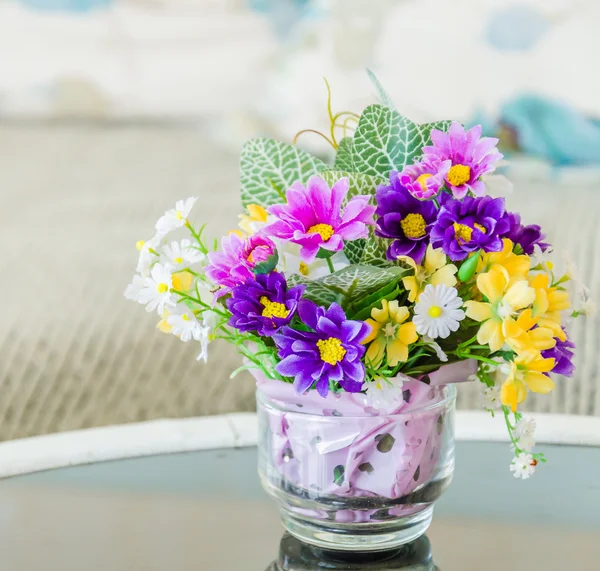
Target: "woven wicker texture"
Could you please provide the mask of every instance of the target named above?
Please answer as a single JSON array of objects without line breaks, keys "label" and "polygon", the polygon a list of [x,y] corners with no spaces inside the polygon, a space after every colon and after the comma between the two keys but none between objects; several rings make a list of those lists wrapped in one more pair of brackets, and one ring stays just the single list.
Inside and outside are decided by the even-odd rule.
[{"label": "woven wicker texture", "polygon": [[[167,417],[183,417],[254,409],[253,386],[247,375],[230,382],[229,374],[241,361],[229,346],[213,344],[207,366],[196,363],[197,344],[184,344],[155,330],[156,319],[121,296],[131,276],[137,255],[134,246],[137,239],[148,238],[156,218],[178,198],[194,195],[202,196],[195,215],[210,222],[214,237],[235,226],[239,205],[237,155],[218,149],[200,129],[153,126],[9,126],[0,127],[0,229],[4,246],[0,261],[3,308],[0,332],[0,439],[4,440],[52,432]],[[522,211],[526,221],[536,221],[548,229],[552,240],[564,244],[579,265],[587,283],[595,290],[600,289],[600,265],[590,263],[600,255],[597,230],[600,195],[593,189],[521,184],[509,203]],[[532,410],[600,415],[600,396],[596,356],[598,343],[594,321],[579,320],[573,331],[579,345],[578,378],[561,384],[551,396],[527,401]],[[462,387],[459,403],[463,408],[478,408],[477,387]]]}]

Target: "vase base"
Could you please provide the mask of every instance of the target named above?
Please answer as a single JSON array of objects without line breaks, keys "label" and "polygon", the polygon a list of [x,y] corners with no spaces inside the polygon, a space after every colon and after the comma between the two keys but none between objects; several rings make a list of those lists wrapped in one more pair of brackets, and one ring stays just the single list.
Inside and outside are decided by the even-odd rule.
[{"label": "vase base", "polygon": [[412,515],[385,523],[373,524],[345,524],[332,522],[325,525],[306,520],[286,510],[282,510],[281,517],[284,526],[289,533],[301,541],[320,548],[331,551],[353,551],[357,552],[384,551],[392,550],[415,540],[425,534],[431,523],[433,512],[433,504]]}]

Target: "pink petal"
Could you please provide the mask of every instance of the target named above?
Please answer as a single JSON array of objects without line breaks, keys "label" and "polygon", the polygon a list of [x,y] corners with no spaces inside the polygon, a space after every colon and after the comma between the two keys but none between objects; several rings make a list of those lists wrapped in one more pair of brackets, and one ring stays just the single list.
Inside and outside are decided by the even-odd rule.
[{"label": "pink petal", "polygon": [[485,184],[482,180],[477,180],[470,185],[472,191],[476,196],[480,197],[485,195],[486,193],[486,189]]},{"label": "pink petal", "polygon": [[446,154],[450,152],[449,138],[448,134],[436,129],[431,131],[431,139],[435,147],[426,147],[422,150],[425,152],[429,152],[428,149],[438,149]]},{"label": "pink petal", "polygon": [[362,214],[361,220],[368,220],[370,215],[372,217],[375,210],[375,206],[369,206],[370,197],[366,196],[356,196],[349,201],[343,212],[341,219],[341,223],[347,223],[352,221]]},{"label": "pink petal", "polygon": [[358,221],[354,221],[347,224],[344,224],[338,228],[337,232],[344,240],[349,241],[355,240],[361,238],[366,238],[368,235],[368,231],[366,225],[362,222]]},{"label": "pink petal", "polygon": [[340,235],[336,233],[326,242],[321,244],[321,247],[327,250],[332,251],[336,251],[340,250],[343,246],[343,241]]},{"label": "pink petal", "polygon": [[332,215],[332,191],[326,182],[319,175],[312,175],[308,182],[308,191],[307,198],[312,208],[315,218],[315,223],[329,223]]},{"label": "pink petal", "polygon": [[336,218],[336,222],[339,216],[341,209],[342,204],[348,193],[349,187],[349,180],[346,176],[335,183],[332,187],[332,213]]}]

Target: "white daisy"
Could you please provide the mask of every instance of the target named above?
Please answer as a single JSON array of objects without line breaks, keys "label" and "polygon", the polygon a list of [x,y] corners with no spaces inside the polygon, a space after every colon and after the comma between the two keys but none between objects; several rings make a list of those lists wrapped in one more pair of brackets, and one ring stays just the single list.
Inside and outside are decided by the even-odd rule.
[{"label": "white daisy", "polygon": [[464,319],[465,313],[461,308],[464,302],[458,295],[457,289],[441,284],[434,286],[428,283],[415,306],[415,315],[413,319],[417,333],[434,338],[447,338],[453,332],[458,330],[460,321]]},{"label": "white daisy", "polygon": [[150,275],[150,267],[159,260],[160,255],[159,253],[161,240],[160,236],[157,235],[147,241],[143,241],[141,240],[136,243],[136,247],[139,251],[139,257],[136,269],[142,276],[147,277]]},{"label": "white daisy", "polygon": [[497,411],[501,410],[502,406],[501,395],[501,390],[500,386],[487,387],[484,385],[482,385],[483,391],[482,389],[481,395],[482,405],[485,410],[492,411]]},{"label": "white daisy", "polygon": [[529,418],[522,418],[516,425],[514,433],[518,440],[519,448],[527,452],[531,452],[536,443],[535,437],[536,423],[535,419]]},{"label": "white daisy", "polygon": [[410,379],[404,375],[400,374],[392,378],[386,378],[380,377],[366,384],[365,405],[373,408],[377,410],[384,410],[396,406],[403,401],[403,385],[405,381]]},{"label": "white daisy", "polygon": [[195,264],[201,262],[205,259],[205,255],[197,249],[191,241],[187,239],[184,239],[178,242],[174,241],[164,247],[162,253],[163,261],[171,265],[174,269],[174,271],[179,271]]},{"label": "white daisy", "polygon": [[426,335],[422,336],[422,342],[430,347],[434,349],[435,352],[438,359],[443,362],[447,362],[448,358],[447,354],[443,351],[440,345],[432,338]]},{"label": "white daisy", "polygon": [[197,200],[197,197],[190,197],[186,199],[177,201],[174,209],[170,209],[156,222],[156,229],[158,233],[163,236],[172,231],[185,225],[185,224],[194,205]]},{"label": "white daisy", "polygon": [[515,457],[514,457],[509,468],[515,478],[527,479],[534,474],[537,465],[537,461],[533,459],[532,455],[528,453],[522,453]]},{"label": "white daisy", "polygon": [[140,275],[136,273],[133,278],[131,283],[126,287],[124,294],[125,298],[132,301],[138,301],[139,295],[145,283],[145,279]]},{"label": "white daisy", "polygon": [[159,315],[162,315],[166,306],[170,306],[174,305],[170,291],[172,287],[172,270],[170,266],[157,263],[150,269],[151,276],[146,278],[144,286],[139,293],[137,301],[141,304],[145,304],[147,312],[157,310]]},{"label": "white daisy", "polygon": [[197,341],[201,341],[203,334],[203,326],[198,320],[193,312],[187,305],[180,303],[176,307],[172,313],[167,318],[167,322],[171,327],[172,333],[186,343],[192,339]]}]

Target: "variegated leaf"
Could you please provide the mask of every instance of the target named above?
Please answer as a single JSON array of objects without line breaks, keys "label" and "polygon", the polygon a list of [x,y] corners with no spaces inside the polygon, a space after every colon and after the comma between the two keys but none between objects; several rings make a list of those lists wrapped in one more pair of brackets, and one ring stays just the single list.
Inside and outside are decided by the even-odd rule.
[{"label": "variegated leaf", "polygon": [[334,169],[350,172],[354,171],[352,159],[353,145],[352,137],[344,137],[339,143],[334,163]]}]

